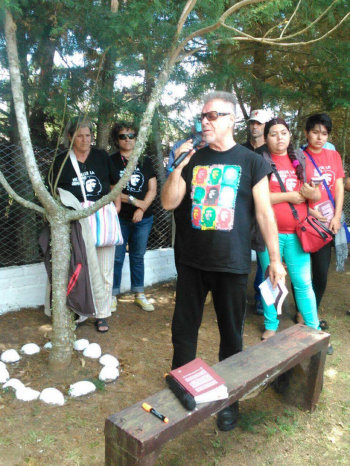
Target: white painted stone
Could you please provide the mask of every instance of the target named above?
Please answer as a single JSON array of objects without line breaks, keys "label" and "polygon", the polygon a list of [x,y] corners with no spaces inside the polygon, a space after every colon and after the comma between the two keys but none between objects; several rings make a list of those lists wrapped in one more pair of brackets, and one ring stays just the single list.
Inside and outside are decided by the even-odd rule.
[{"label": "white painted stone", "polygon": [[119,367],[119,362],[117,358],[109,354],[104,354],[104,355],[100,357],[99,361],[101,365],[105,366],[114,367]]},{"label": "white painted stone", "polygon": [[103,382],[107,383],[111,382],[115,380],[119,377],[119,372],[118,368],[109,366],[104,366],[101,370],[99,376],[99,380],[103,381]]},{"label": "white painted stone", "polygon": [[89,344],[89,341],[86,339],[79,339],[74,342],[74,349],[78,351],[82,351],[86,349],[84,348],[87,348]]},{"label": "white painted stone", "polygon": [[36,400],[39,398],[40,394],[40,392],[30,388],[31,387],[23,387],[25,388],[20,388],[17,390],[16,391],[16,397],[18,400],[25,401],[31,401]]},{"label": "white painted stone", "polygon": [[52,344],[50,340],[49,342],[47,342],[44,346],[45,349],[52,349]]},{"label": "white painted stone", "polygon": [[92,358],[95,359],[100,358],[102,351],[100,345],[96,343],[90,343],[85,349],[82,354],[86,357]]},{"label": "white painted stone", "polygon": [[19,361],[21,358],[17,351],[13,349],[8,349],[10,350],[5,350],[1,355],[1,361],[3,361],[5,363],[13,363]]},{"label": "white painted stone", "polygon": [[13,388],[15,391],[21,388],[25,388],[24,384],[18,379],[14,378],[11,378],[4,384],[2,388],[4,389],[7,388]]},{"label": "white painted stone", "polygon": [[10,378],[9,372],[8,371],[5,366],[5,368],[0,368],[0,383],[3,384],[7,382]]},{"label": "white painted stone", "polygon": [[5,363],[1,361],[0,362],[0,370],[2,368],[6,369],[7,368]]},{"label": "white painted stone", "polygon": [[55,388],[45,388],[40,394],[39,399],[45,403],[50,404],[56,405],[63,406],[65,402],[63,394],[57,389]]},{"label": "white painted stone", "polygon": [[33,343],[30,343],[23,345],[21,349],[22,352],[27,355],[32,355],[40,352],[40,348],[37,344]]},{"label": "white painted stone", "polygon": [[71,384],[68,392],[71,397],[77,397],[81,396],[86,395],[95,391],[96,387],[92,382],[88,381],[81,381]]}]

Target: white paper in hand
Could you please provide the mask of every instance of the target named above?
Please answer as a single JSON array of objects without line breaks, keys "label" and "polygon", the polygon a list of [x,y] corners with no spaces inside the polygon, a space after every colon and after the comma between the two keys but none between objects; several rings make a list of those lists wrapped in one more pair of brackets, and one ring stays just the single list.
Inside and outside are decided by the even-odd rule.
[{"label": "white paper in hand", "polygon": [[288,293],[288,291],[284,283],[280,280],[275,288],[273,288],[272,283],[268,276],[267,279],[259,285],[260,290],[263,298],[267,306],[274,304],[276,308],[278,316],[282,314],[282,305],[284,300]]}]

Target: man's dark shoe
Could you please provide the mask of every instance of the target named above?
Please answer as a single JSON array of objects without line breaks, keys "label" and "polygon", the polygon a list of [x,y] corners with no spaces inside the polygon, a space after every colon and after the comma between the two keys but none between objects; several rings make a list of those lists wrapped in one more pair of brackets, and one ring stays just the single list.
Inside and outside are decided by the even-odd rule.
[{"label": "man's dark shoe", "polygon": [[319,324],[322,331],[323,329],[323,331],[329,329],[329,326],[327,321],[323,319],[319,320]]},{"label": "man's dark shoe", "polygon": [[237,424],[239,413],[239,405],[238,401],[225,408],[218,413],[217,420],[217,425],[220,431],[227,431],[231,430],[235,428]]}]

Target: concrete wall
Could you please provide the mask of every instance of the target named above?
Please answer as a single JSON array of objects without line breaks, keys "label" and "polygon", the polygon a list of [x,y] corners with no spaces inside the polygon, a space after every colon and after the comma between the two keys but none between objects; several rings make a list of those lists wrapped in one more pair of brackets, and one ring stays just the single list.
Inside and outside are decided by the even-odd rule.
[{"label": "concrete wall", "polygon": [[[38,264],[0,268],[0,315],[10,311],[14,311],[23,308],[34,307],[44,305],[46,281],[46,272],[43,263]],[[176,274],[172,248],[152,250],[146,252],[145,259],[145,286],[150,286],[157,283],[175,278]],[[121,291],[124,292],[130,290],[129,258],[127,254],[125,259],[122,276]]]}]

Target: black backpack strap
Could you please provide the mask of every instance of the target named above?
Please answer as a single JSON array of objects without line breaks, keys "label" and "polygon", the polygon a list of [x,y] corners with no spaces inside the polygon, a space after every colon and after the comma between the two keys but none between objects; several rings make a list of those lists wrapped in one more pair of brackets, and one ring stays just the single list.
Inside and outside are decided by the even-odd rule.
[{"label": "black backpack strap", "polygon": [[[271,163],[271,165],[273,172],[275,175],[280,185],[282,193],[283,192],[287,192],[282,180],[274,163]],[[297,212],[293,204],[289,202],[288,203],[292,211],[293,217],[298,221],[299,221],[299,217]]]}]

